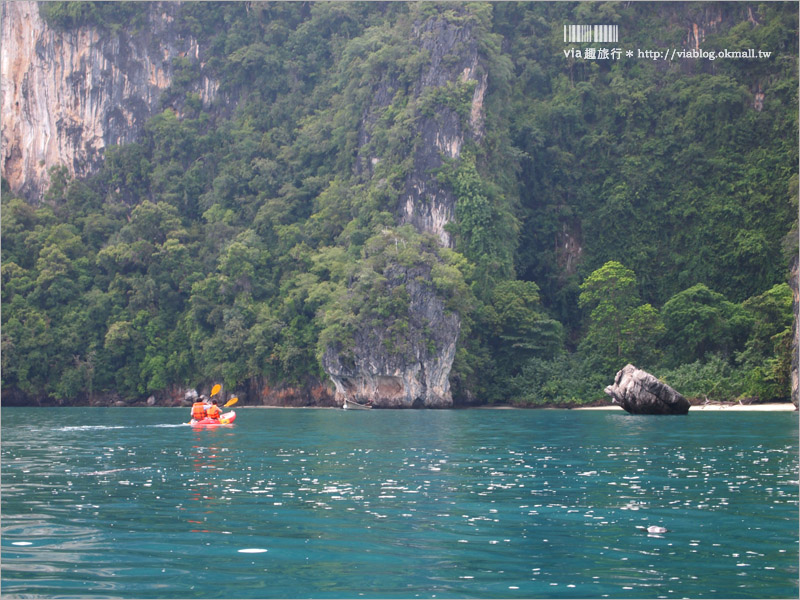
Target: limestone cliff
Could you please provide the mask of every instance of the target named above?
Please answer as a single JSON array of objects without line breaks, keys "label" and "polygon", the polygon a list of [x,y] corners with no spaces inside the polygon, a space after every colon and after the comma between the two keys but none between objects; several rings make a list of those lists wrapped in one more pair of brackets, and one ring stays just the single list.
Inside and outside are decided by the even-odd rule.
[{"label": "limestone cliff", "polygon": [[[140,31],[112,33],[92,27],[59,30],[51,28],[42,19],[36,2],[3,2],[2,7],[2,61],[0,99],[2,106],[2,174],[13,191],[35,202],[41,199],[49,184],[48,168],[58,165],[66,166],[72,176],[87,176],[101,164],[104,147],[134,141],[146,120],[160,108],[159,97],[172,81],[172,60],[180,55],[200,62],[200,50],[195,40],[180,35],[173,25],[178,3],[161,2],[148,5],[147,26]],[[218,85],[204,78],[198,90],[206,103],[214,98]]]},{"label": "limestone cliff", "polygon": [[[684,46],[696,49],[700,49],[708,34],[714,33],[723,22],[723,9],[718,5],[711,4],[705,6],[701,9],[691,18],[687,28],[686,35],[683,41]],[[753,19],[752,8],[748,7],[749,17]]]},{"label": "limestone cliff", "polygon": [[460,328],[459,315],[445,308],[445,303],[431,284],[431,266],[420,264],[407,266],[390,260],[380,274],[385,280],[385,296],[392,297],[400,292],[408,298],[406,314],[393,314],[391,320],[404,319],[400,335],[383,321],[368,319],[361,321],[354,334],[352,344],[342,347],[328,347],[322,359],[323,367],[335,385],[335,401],[340,406],[346,399],[380,408],[445,408],[453,406],[449,378]]},{"label": "limestone cliff", "polygon": [[[487,71],[478,50],[478,44],[470,23],[453,23],[442,15],[416,24],[411,31],[413,42],[427,60],[418,79],[411,85],[410,96],[419,104],[439,91],[455,95],[467,93],[471,96],[468,112],[465,116],[453,105],[432,103],[431,110],[418,112],[410,136],[416,139],[413,150],[413,164],[406,177],[402,193],[395,210],[401,223],[410,223],[420,231],[432,233],[438,237],[442,246],[452,246],[451,234],[444,227],[454,219],[455,197],[451,189],[437,181],[432,172],[443,165],[445,159],[459,159],[465,140],[482,138],[484,117],[483,104],[488,84]],[[360,129],[360,150],[355,169],[368,179],[372,174],[372,166],[381,160],[381,156],[370,156],[367,151],[377,115],[391,103],[401,83],[389,78],[375,86],[372,103],[365,112]]]},{"label": "limestone cliff", "polygon": [[[409,137],[414,139],[410,168],[406,175],[395,211],[400,223],[413,225],[418,231],[435,235],[441,246],[450,247],[454,243],[445,226],[455,219],[456,197],[451,188],[436,179],[435,172],[449,159],[459,159],[466,140],[480,140],[483,134],[483,104],[488,84],[487,70],[482,63],[478,42],[467,19],[452,21],[442,14],[414,24],[412,38],[421,55],[426,57],[418,78],[410,86],[409,95],[418,108]],[[347,399],[384,408],[440,408],[453,406],[449,380],[460,329],[460,316],[445,309],[444,302],[430,283],[430,270],[411,269],[395,264],[380,274],[388,280],[388,294],[402,286],[409,296],[407,341],[402,351],[385,343],[389,336],[382,324],[362,326],[355,334],[352,347],[327,349],[323,357],[323,368],[335,385],[337,403],[342,404]],[[390,78],[382,78],[375,88],[371,103],[365,110],[359,133],[360,147],[355,171],[368,182],[382,157],[369,155],[373,126],[382,110],[391,104],[401,84]]]},{"label": "limestone cliff", "polygon": [[[480,63],[477,44],[469,26],[450,23],[443,19],[431,19],[417,28],[415,32],[422,49],[430,54],[430,62],[415,87],[415,95],[420,98],[429,88],[454,87],[472,82],[474,87],[468,121],[464,122],[454,108],[442,106],[431,116],[422,118],[418,125],[420,143],[415,153],[413,170],[406,183],[405,192],[399,207],[401,221],[412,224],[420,230],[435,233],[445,247],[453,244],[450,235],[445,229],[445,225],[454,219],[455,198],[450,190],[437,182],[429,172],[442,164],[443,158],[458,159],[466,137],[478,138],[482,135],[483,118],[482,105],[487,86],[487,75]],[[456,56],[457,60],[444,61],[448,56]]]}]

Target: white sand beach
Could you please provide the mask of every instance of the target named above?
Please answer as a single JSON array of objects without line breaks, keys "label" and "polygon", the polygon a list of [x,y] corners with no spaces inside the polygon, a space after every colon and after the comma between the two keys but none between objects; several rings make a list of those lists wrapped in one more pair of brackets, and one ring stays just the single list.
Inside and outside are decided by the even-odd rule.
[{"label": "white sand beach", "polygon": [[[795,411],[796,407],[791,403],[770,403],[766,404],[745,405],[741,404],[713,404],[697,405],[691,406],[690,411],[721,411],[719,410],[731,411]],[[585,407],[575,409],[578,410],[623,410],[620,406],[609,405],[607,406]]]},{"label": "white sand beach", "polygon": [[690,411],[726,410],[729,411],[796,411],[795,405],[791,403],[770,403],[768,404],[756,404],[752,405],[732,404],[710,404],[691,406]]}]

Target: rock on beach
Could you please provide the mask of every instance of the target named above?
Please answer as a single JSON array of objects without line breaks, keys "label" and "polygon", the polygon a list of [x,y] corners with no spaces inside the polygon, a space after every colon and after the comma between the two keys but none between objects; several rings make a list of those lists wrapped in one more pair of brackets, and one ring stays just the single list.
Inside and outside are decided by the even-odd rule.
[{"label": "rock on beach", "polygon": [[628,364],[616,374],[613,385],[607,386],[604,391],[612,397],[612,403],[618,405],[631,414],[687,414],[690,407],[689,401],[679,393],[647,372]]}]

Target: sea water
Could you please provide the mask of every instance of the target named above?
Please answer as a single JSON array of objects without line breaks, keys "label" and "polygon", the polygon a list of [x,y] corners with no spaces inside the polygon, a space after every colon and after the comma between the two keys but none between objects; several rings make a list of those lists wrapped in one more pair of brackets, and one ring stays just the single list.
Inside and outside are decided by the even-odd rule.
[{"label": "sea water", "polygon": [[[493,410],[431,411],[356,411],[243,408],[233,426],[199,429],[184,425],[189,409],[143,408],[7,408],[2,411],[2,592],[4,596],[159,598],[451,598],[798,598],[798,417],[796,413],[693,413],[678,417],[647,417],[609,411]],[[663,534],[647,534],[646,526],[666,527]]]}]

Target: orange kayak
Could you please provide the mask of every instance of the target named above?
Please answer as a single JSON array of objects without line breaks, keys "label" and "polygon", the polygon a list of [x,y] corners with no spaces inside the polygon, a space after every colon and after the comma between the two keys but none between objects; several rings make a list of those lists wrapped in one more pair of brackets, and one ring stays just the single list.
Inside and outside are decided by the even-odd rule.
[{"label": "orange kayak", "polygon": [[236,414],[235,410],[221,415],[219,420],[207,418],[197,421],[199,420],[192,419],[190,423],[193,426],[216,426],[230,424],[234,422],[236,418]]}]

